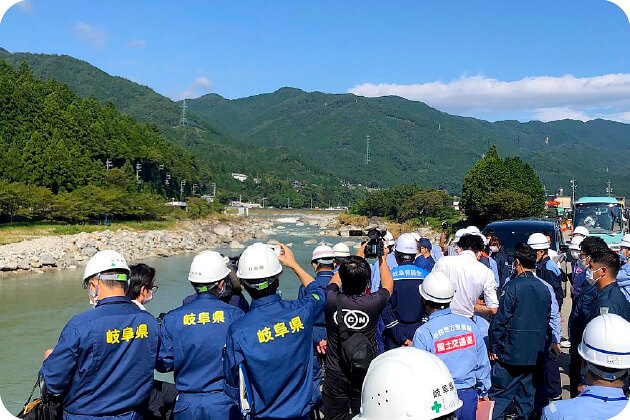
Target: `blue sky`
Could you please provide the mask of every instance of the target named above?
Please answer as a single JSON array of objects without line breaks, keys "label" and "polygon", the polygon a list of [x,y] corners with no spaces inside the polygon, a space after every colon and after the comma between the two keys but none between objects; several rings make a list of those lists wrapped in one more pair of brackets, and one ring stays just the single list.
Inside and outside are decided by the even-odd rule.
[{"label": "blue sky", "polygon": [[0,25],[0,45],[6,50],[66,54],[82,59],[110,73],[147,85],[172,98],[193,97],[212,91],[230,99],[273,91],[283,86],[334,93],[351,92],[368,96],[394,94],[425,102],[447,112],[489,119],[547,120],[570,117],[586,120],[597,116],[630,122],[630,23],[621,9],[606,0],[501,0],[380,0],[291,1],[127,0],[27,0],[10,8]]}]

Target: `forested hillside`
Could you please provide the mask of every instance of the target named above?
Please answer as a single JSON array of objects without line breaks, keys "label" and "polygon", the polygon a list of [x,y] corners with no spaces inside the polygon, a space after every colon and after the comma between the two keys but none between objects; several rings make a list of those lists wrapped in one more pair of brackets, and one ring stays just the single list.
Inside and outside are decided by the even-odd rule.
[{"label": "forested hillside", "polygon": [[[519,156],[532,165],[550,192],[560,187],[568,188],[569,181],[573,175],[577,179],[581,194],[604,194],[605,183],[610,178],[617,194],[630,194],[630,187],[627,183],[627,162],[625,157],[630,151],[630,125],[601,120],[586,122],[568,120],[545,123],[539,122],[520,123],[515,121],[491,122],[446,114],[421,103],[397,97],[366,98],[348,94],[309,93],[293,88],[283,88],[273,93],[232,100],[211,94],[188,102],[190,109],[199,117],[232,136],[252,144],[276,148],[291,148],[313,164],[326,169],[341,178],[376,186],[415,182],[426,187],[445,188],[453,192],[460,192],[464,175],[492,144],[496,144],[502,154]],[[366,135],[370,135],[371,164],[364,164]]]}]

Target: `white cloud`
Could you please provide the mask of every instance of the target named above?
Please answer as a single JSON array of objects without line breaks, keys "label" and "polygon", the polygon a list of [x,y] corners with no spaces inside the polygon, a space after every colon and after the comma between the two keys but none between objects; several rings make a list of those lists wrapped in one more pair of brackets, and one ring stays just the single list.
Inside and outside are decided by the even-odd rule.
[{"label": "white cloud", "polygon": [[187,99],[191,99],[199,97],[210,92],[212,88],[212,83],[206,76],[200,76],[195,79],[195,81],[184,91],[176,94],[174,98],[178,100]]},{"label": "white cloud", "polygon": [[371,97],[393,95],[424,102],[443,111],[473,116],[504,115],[516,115],[520,119],[532,117],[543,120],[563,118],[573,118],[583,120],[595,118],[605,118],[627,121],[630,114],[630,74],[619,73],[599,76],[578,78],[572,75],[557,77],[546,76],[528,77],[514,81],[503,81],[482,76],[465,76],[447,83],[440,81],[419,84],[403,85],[383,83],[379,84],[365,83],[352,88],[348,91],[358,95]]},{"label": "white cloud", "polygon": [[132,49],[143,49],[147,47],[147,42],[143,40],[139,39],[134,39],[127,42],[126,47]]},{"label": "white cloud", "polygon": [[85,23],[79,23],[74,26],[74,33],[77,38],[90,44],[98,48],[105,48],[107,36],[104,30]]}]

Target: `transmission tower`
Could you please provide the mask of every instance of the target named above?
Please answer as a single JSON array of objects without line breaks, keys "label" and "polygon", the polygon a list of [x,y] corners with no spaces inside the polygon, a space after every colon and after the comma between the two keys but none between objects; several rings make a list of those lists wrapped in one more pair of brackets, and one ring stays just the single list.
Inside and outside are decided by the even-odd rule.
[{"label": "transmission tower", "polygon": [[575,195],[577,188],[577,184],[574,178],[569,182],[571,183],[572,197],[572,203],[575,203]]},{"label": "transmission tower", "polygon": [[136,165],[136,181],[139,185],[141,183],[140,178],[140,173],[142,169],[142,166],[140,162],[137,162]]},{"label": "transmission tower", "polygon": [[188,127],[188,123],[186,115],[187,107],[186,100],[183,100],[182,107],[182,111],[181,118],[179,123],[179,127]]},{"label": "transmission tower", "polygon": [[106,161],[106,170],[109,171],[113,166],[112,161],[108,158]]},{"label": "transmission tower", "polygon": [[366,138],[366,148],[365,161],[365,165],[369,164],[371,160],[370,153],[370,135],[367,135]]},{"label": "transmission tower", "polygon": [[611,181],[609,179],[607,183],[606,191],[608,195],[608,197],[611,197],[613,192],[613,189],[611,185]]}]

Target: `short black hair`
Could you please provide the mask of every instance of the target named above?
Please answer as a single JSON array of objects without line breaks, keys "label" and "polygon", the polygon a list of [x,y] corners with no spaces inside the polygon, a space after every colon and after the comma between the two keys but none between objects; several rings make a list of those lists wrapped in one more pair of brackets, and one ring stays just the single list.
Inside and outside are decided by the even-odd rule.
[{"label": "short black hair", "polygon": [[469,234],[465,234],[458,240],[457,246],[463,250],[471,250],[475,252],[481,252],[484,248],[484,242],[482,238],[478,235]]},{"label": "short black hair", "polygon": [[450,307],[450,302],[444,303],[435,302],[430,300],[425,299],[423,297],[423,305],[426,309],[426,307],[430,307],[434,309],[435,310],[441,310],[446,309]]},{"label": "short black hair", "polygon": [[[316,259],[318,260],[314,260],[311,262],[316,264],[316,269],[320,269],[325,268],[323,269],[333,270],[335,266],[334,265],[334,259]],[[323,263],[320,261],[325,261],[324,260],[328,261],[329,260],[333,261],[329,263]]]},{"label": "short black hair", "polygon": [[[127,281],[109,280],[98,280],[102,283],[107,287],[111,288],[122,287],[123,291],[127,294],[129,288],[129,284]],[[119,269],[114,269],[112,270],[106,270],[100,273],[98,273],[90,277],[85,279],[83,283],[83,288],[87,288],[90,280],[94,279],[98,279],[99,274],[121,274],[130,275],[126,271]]]},{"label": "short black hair", "polygon": [[151,289],[154,285],[156,269],[147,265],[141,263],[139,264],[131,265],[130,267],[129,286],[126,295],[131,299],[135,299],[139,297],[142,288]]},{"label": "short black hair", "polygon": [[399,264],[403,263],[401,262],[414,261],[416,256],[415,254],[411,254],[403,253],[398,251],[394,251],[394,255],[396,260],[398,264]]},{"label": "short black hair", "polygon": [[252,298],[254,300],[262,298],[268,296],[276,294],[279,286],[279,274],[260,281],[259,283],[266,281],[270,284],[266,288],[262,289],[256,289],[258,288],[248,286],[241,278],[241,283],[247,292]]},{"label": "short black hair", "polygon": [[611,250],[606,250],[602,251],[597,251],[590,255],[591,259],[591,263],[596,263],[600,264],[605,267],[611,272],[612,276],[616,278],[619,271],[621,265],[620,260],[618,254]]},{"label": "short black hair", "polygon": [[580,246],[581,251],[588,256],[590,256],[597,252],[605,251],[610,249],[609,248],[605,241],[602,238],[594,236],[585,237]]},{"label": "short black hair", "polygon": [[526,269],[534,269],[537,261],[537,254],[535,250],[525,243],[518,243],[515,247],[513,258],[514,260],[518,260],[522,267]]},{"label": "short black hair", "polygon": [[344,294],[357,296],[365,293],[371,278],[371,269],[369,264],[363,257],[357,256],[350,256],[339,267],[339,273]]}]

